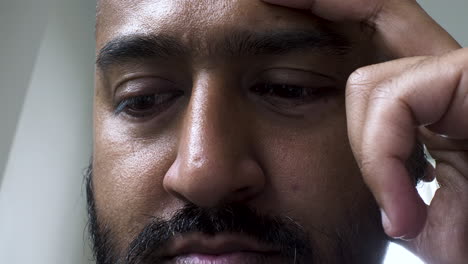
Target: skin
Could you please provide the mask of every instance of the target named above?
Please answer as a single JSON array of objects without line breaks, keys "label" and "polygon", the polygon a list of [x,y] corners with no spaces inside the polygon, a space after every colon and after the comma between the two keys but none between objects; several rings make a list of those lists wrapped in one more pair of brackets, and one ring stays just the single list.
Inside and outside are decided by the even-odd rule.
[{"label": "skin", "polygon": [[[410,114],[387,103],[380,106],[372,95],[375,85],[393,77],[408,78],[403,70],[421,62],[419,57],[358,70],[346,85],[348,76],[359,67],[376,62],[377,54],[368,50],[384,51],[387,56],[409,56],[400,53],[420,49],[400,47],[392,34],[379,29],[373,39],[361,26],[360,22],[387,8],[370,8],[363,0],[360,6],[336,8],[331,1],[311,5],[305,1],[291,1],[295,7],[312,10],[313,15],[307,13],[250,0],[226,1],[100,1],[96,34],[98,51],[114,38],[131,34],[167,34],[194,48],[195,52],[189,56],[160,61],[146,59],[122,63],[105,70],[96,70],[94,170],[93,185],[99,222],[112,230],[112,239],[118,251],[122,252],[153,216],[168,218],[188,202],[207,208],[235,202],[248,205],[265,214],[288,216],[307,230],[316,248],[328,263],[336,263],[336,233],[342,234],[348,243],[345,254],[352,263],[376,263],[382,255],[385,244],[381,227],[375,220],[380,214],[366,183],[387,214],[386,231],[391,237],[421,234],[409,247],[431,260],[444,260],[437,263],[461,263],[467,241],[457,236],[454,261],[450,262],[437,252],[431,253],[441,235],[446,241],[454,234],[443,232],[450,227],[438,225],[435,235],[429,224],[431,217],[437,224],[446,213],[464,212],[462,201],[466,201],[465,173],[445,173],[456,179],[462,191],[455,198],[450,188],[442,193],[436,209],[427,210],[415,196],[407,173],[388,181],[388,171],[396,166],[385,158],[397,152],[403,159],[414,142],[399,138],[395,148],[375,146],[376,136],[396,125],[379,121],[385,114],[406,117]],[[211,54],[206,47],[231,30],[319,29],[324,25],[349,38],[354,45],[346,55],[331,54],[320,50],[310,50],[266,57],[251,56],[231,57],[226,54]],[[144,119],[135,119],[124,113],[114,114],[115,98],[125,96],[126,88],[158,77],[172,81],[186,93],[163,112]],[[248,88],[266,71],[266,76],[293,76],[291,69],[301,70],[315,82],[335,87],[342,91],[298,106],[287,100],[253,94]],[[409,122],[397,127],[412,139],[415,135],[408,132],[413,125],[434,124],[435,132],[442,131],[447,122],[422,118],[428,116],[440,116],[449,108],[442,106],[427,113],[417,108],[417,104],[431,99],[413,100],[400,88],[401,96],[390,99],[403,98],[423,117],[415,124]],[[425,26],[433,29],[430,33],[447,42],[438,42],[442,46],[426,50],[439,54],[456,47],[450,38],[427,20]],[[435,87],[433,93],[463,72],[457,71],[466,59],[454,63],[455,56],[442,57],[455,69],[439,79],[440,85]],[[422,78],[435,68],[416,69],[414,75],[421,83],[410,90],[422,89]],[[453,221],[462,233],[466,228],[466,215],[459,214]],[[452,153],[450,161],[462,159],[459,166],[449,165],[447,171],[467,165],[466,158]],[[447,116],[462,125],[456,135],[466,135],[465,123],[455,114]],[[467,111],[466,106],[454,100],[455,107]],[[440,96],[450,97],[457,88],[453,88]],[[379,142],[391,142],[395,139],[384,136]],[[374,154],[382,158],[383,163],[369,158]],[[367,96],[356,96],[358,88]],[[428,142],[440,142],[430,135]],[[425,58],[432,66],[434,58]],[[387,43],[384,47],[376,48],[380,43]],[[384,195],[392,186],[391,195]],[[319,16],[336,21],[327,22]],[[404,198],[396,199],[398,193]]]},{"label": "skin", "polygon": [[[419,7],[415,1],[368,1],[362,0],[348,1],[344,4],[338,1],[289,1],[273,0],[268,2],[307,10],[332,20],[364,21],[376,25],[377,41],[386,45],[390,54],[400,59],[358,70],[350,77],[347,87],[347,111],[351,145],[362,170],[364,178],[383,211],[383,225],[388,235],[405,239],[401,243],[429,263],[465,263],[468,258],[468,207],[468,123],[466,118],[468,86],[467,82],[468,50],[462,48]],[[416,138],[420,139],[438,163],[433,172],[441,186],[430,205],[426,207],[408,181],[408,174],[403,164]],[[372,143],[377,140],[381,143],[377,145]]]}]

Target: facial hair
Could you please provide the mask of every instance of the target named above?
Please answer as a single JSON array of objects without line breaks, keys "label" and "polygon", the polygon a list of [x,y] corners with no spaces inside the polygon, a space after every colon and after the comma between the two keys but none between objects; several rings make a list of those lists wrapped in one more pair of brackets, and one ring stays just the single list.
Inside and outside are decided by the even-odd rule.
[{"label": "facial hair", "polygon": [[[95,258],[97,264],[133,264],[160,263],[164,261],[162,251],[174,237],[197,233],[208,237],[226,233],[237,234],[248,237],[265,245],[279,250],[280,259],[286,263],[303,264],[326,263],[380,263],[385,252],[387,241],[380,227],[380,214],[370,214],[370,224],[362,225],[357,222],[355,212],[350,212],[348,219],[349,226],[343,226],[331,233],[327,233],[318,229],[314,231],[314,238],[299,224],[287,216],[271,216],[262,214],[253,209],[241,204],[231,204],[211,209],[201,208],[193,204],[187,204],[182,208],[176,211],[170,219],[151,217],[146,225],[123,252],[117,250],[117,235],[113,228],[100,219],[96,207],[94,196],[92,164],[87,169],[85,177],[87,197],[88,221],[88,229]],[[325,249],[319,246],[324,240],[333,242]],[[368,210],[372,212],[377,210],[374,205],[370,204]],[[374,245],[369,245],[364,241],[374,241]],[[378,226],[376,230],[365,226]],[[370,252],[369,247],[375,249]]]},{"label": "facial hair", "polygon": [[263,215],[245,205],[237,204],[231,204],[216,208],[205,209],[192,204],[188,204],[177,212],[168,220],[155,217],[151,218],[149,222],[130,244],[126,252],[122,253],[117,252],[116,247],[111,238],[113,233],[111,228],[99,222],[96,210],[92,180],[92,166],[88,167],[86,179],[87,201],[89,221],[89,231],[97,264],[129,264],[160,263],[164,261],[161,252],[174,237],[197,233],[210,237],[220,234],[240,234],[260,243],[279,250],[280,259],[285,259],[285,263],[313,263],[318,257],[312,250],[311,243],[305,230],[290,218],[284,217]]}]

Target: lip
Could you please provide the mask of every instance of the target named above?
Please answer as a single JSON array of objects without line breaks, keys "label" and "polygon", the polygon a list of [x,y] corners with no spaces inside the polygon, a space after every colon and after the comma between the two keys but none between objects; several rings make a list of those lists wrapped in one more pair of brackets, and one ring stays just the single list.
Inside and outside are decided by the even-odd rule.
[{"label": "lip", "polygon": [[264,264],[268,263],[270,264],[275,263],[279,263],[279,261],[274,261],[271,259],[279,256],[273,256],[250,252],[236,252],[238,253],[233,253],[218,255],[213,255],[193,254],[185,255],[176,257],[171,259],[169,263],[174,264],[241,264]]},{"label": "lip", "polygon": [[279,250],[275,248],[265,245],[247,237],[239,235],[225,234],[227,235],[217,235],[212,237],[205,236],[198,234],[193,234],[175,238],[170,244],[166,251],[165,258],[170,263],[191,263],[195,264],[200,263],[214,264],[221,263],[225,264],[236,263],[266,263],[260,260],[279,256]]}]

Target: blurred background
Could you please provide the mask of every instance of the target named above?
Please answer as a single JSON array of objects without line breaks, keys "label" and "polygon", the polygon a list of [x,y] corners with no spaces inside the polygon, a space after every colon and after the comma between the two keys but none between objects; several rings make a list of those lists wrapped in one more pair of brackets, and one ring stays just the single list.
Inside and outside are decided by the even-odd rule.
[{"label": "blurred background", "polygon": [[[86,229],[85,193],[83,183],[83,174],[92,152],[92,101],[93,89],[95,0],[0,0],[0,263],[27,264],[83,264],[92,263]],[[435,0],[421,0],[420,2],[434,18],[438,21],[464,46],[468,46],[467,17],[468,1],[464,0],[439,1]],[[398,246],[391,244],[385,264],[418,264],[422,262]]]}]

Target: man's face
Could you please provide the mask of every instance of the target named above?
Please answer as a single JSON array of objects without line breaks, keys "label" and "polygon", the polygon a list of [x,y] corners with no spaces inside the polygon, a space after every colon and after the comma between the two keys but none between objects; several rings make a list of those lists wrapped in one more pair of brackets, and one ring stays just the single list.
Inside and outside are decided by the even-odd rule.
[{"label": "man's face", "polygon": [[347,138],[344,89],[347,77],[356,68],[372,61],[373,56],[368,34],[361,25],[349,23],[334,24],[303,13],[250,0],[213,1],[165,0],[103,0],[99,7],[97,31],[98,67],[96,72],[95,121],[95,143],[90,197],[91,223],[98,263],[149,263],[155,261],[167,263],[374,263],[381,257],[385,242],[378,223],[378,212],[355,163]]}]

